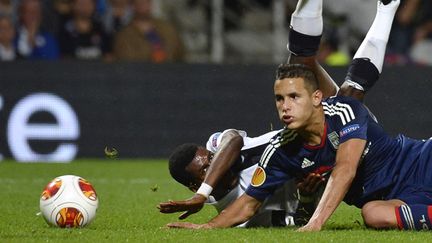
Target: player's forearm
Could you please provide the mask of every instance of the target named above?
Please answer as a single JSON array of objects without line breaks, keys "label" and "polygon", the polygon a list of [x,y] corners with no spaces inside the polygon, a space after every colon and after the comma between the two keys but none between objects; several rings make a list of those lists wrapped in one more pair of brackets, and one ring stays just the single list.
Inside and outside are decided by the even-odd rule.
[{"label": "player's forearm", "polygon": [[232,166],[240,154],[241,149],[243,146],[243,138],[236,132],[230,132],[225,134],[220,145],[219,150],[215,154],[210,166],[207,172],[204,182],[205,183],[213,187],[215,187],[219,181],[222,177]]},{"label": "player's forearm", "polygon": [[348,164],[343,164],[339,166],[336,166],[332,172],[329,180],[323,194],[321,199],[315,211],[310,220],[310,222],[321,226],[326,222],[342,201],[346,194],[355,176],[356,172],[356,167],[353,167]]},{"label": "player's forearm", "polygon": [[313,68],[314,72],[316,75],[318,82],[319,87],[323,94],[323,98],[327,98],[331,96],[335,96],[339,90],[339,87],[321,65],[320,66],[316,60],[315,59],[315,64]]},{"label": "player's forearm", "polygon": [[262,203],[246,194],[244,194],[240,197],[224,210],[217,216],[207,223],[207,228],[223,228],[232,227],[238,225],[247,221],[253,216],[254,216],[261,204]]},{"label": "player's forearm", "polygon": [[366,144],[366,140],[362,139],[354,138],[346,141],[340,144],[337,152],[335,165],[322,197],[311,219],[308,224],[313,225],[315,229],[319,229],[328,219],[342,201],[350,186],[356,174],[356,171],[362,154]]}]

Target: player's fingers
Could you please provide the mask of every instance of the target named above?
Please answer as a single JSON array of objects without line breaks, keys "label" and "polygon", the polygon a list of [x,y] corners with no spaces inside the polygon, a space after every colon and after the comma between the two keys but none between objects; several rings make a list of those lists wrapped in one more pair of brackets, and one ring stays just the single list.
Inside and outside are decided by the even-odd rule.
[{"label": "player's fingers", "polygon": [[171,223],[167,224],[167,227],[172,228],[193,228],[194,226],[194,224],[187,222],[174,222],[176,223]]},{"label": "player's fingers", "polygon": [[185,212],[179,216],[180,221],[181,220],[185,219],[192,214],[196,213],[194,212],[196,211],[187,211]]},{"label": "player's fingers", "polygon": [[324,183],[325,185],[325,179],[321,177],[322,178],[317,179],[317,181],[316,182],[311,190],[312,190],[311,192],[313,193],[317,191],[319,187],[323,185]]},{"label": "player's fingers", "polygon": [[306,188],[313,180],[315,176],[315,175],[314,173],[310,173],[310,174],[307,175],[309,176],[305,176],[307,177],[303,179],[303,183]]},{"label": "player's fingers", "polygon": [[183,228],[183,225],[180,223],[176,222],[174,223],[170,223],[166,225],[166,227],[171,228]]},{"label": "player's fingers", "polygon": [[311,176],[308,176],[308,177],[304,179],[305,180],[301,183],[301,187],[299,187],[299,191],[300,190],[305,193],[308,193],[310,190],[310,186],[312,182],[311,181]]},{"label": "player's fingers", "polygon": [[313,174],[313,176],[309,176],[308,178],[308,182],[307,183],[304,187],[306,192],[311,193],[315,192],[318,186],[322,184],[322,177],[318,174]]},{"label": "player's fingers", "polygon": [[173,210],[171,208],[167,207],[160,207],[159,210],[161,213],[172,213]]},{"label": "player's fingers", "polygon": [[159,208],[160,212],[165,213],[173,213],[181,211],[185,211],[187,209],[183,209],[181,206],[174,204],[175,205],[171,204],[168,204],[164,205],[159,205],[160,209]]},{"label": "player's fingers", "polygon": [[305,191],[304,190],[305,187],[303,182],[301,182],[297,184],[297,188],[301,191]]},{"label": "player's fingers", "polygon": [[311,190],[315,185],[316,184],[319,182],[320,178],[319,176],[313,176],[309,177],[309,178],[308,182],[305,187],[309,190]]}]

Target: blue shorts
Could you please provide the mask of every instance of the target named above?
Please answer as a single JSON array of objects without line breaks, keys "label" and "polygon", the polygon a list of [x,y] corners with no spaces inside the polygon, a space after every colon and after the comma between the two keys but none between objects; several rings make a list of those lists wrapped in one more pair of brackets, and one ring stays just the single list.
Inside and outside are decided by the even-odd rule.
[{"label": "blue shorts", "polygon": [[399,172],[399,177],[392,191],[387,199],[399,199],[408,204],[421,204],[432,205],[432,140],[430,139],[425,141],[418,141],[415,147],[411,149],[409,154],[406,154]]},{"label": "blue shorts", "polygon": [[428,205],[432,205],[432,188],[423,188],[407,187],[407,188],[399,193],[395,198],[401,200],[407,204],[411,205],[418,204]]}]

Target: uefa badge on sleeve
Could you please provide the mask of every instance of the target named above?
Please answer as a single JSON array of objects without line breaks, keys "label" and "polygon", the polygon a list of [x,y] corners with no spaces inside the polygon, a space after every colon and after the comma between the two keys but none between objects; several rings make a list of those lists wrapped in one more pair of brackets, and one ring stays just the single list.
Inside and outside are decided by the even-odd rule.
[{"label": "uefa badge on sleeve", "polygon": [[261,186],[265,181],[266,179],[266,175],[265,171],[262,167],[258,166],[255,171],[252,178],[251,183],[252,186],[257,187]]}]

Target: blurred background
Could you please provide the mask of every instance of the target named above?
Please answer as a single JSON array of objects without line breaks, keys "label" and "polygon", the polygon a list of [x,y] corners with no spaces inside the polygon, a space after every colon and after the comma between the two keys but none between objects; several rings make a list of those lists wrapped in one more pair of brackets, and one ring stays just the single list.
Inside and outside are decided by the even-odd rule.
[{"label": "blurred background", "polygon": [[[172,62],[195,63],[280,63],[286,55],[287,30],[291,14],[295,8],[297,0],[0,0],[0,61],[55,59],[75,59],[113,61],[134,60],[158,63]],[[319,57],[322,62],[334,66],[346,65],[366,33],[376,13],[376,0],[325,0],[324,5],[324,21],[325,25],[322,44]],[[432,0],[402,0],[393,27],[385,63],[391,65],[432,65]]]},{"label": "blurred background", "polygon": [[[245,129],[253,136],[281,127],[277,119],[272,95],[273,73],[278,64],[286,61],[288,54],[286,47],[290,17],[296,5],[297,0],[0,0],[0,158],[10,158],[20,161],[68,162],[78,157],[104,157],[104,147],[116,148],[122,157],[151,157],[166,158],[176,145],[186,142],[204,143],[212,132],[229,128]],[[394,21],[386,53],[384,73],[366,101],[392,134],[402,130],[415,137],[427,137],[432,116],[426,101],[431,89],[432,41],[432,0],[402,0]],[[376,0],[324,0],[324,31],[318,58],[339,84],[343,81],[347,66],[373,20],[376,12]]]}]

